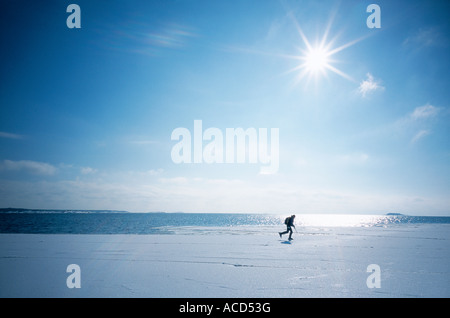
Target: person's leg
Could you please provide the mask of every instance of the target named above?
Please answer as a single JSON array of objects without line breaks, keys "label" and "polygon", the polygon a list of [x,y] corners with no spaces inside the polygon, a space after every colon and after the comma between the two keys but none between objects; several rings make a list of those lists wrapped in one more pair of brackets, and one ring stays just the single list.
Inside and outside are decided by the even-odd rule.
[{"label": "person's leg", "polygon": [[280,237],[282,237],[283,234],[286,234],[290,232],[288,231],[292,229],[288,226],[286,231],[282,232],[279,232]]},{"label": "person's leg", "polygon": [[289,236],[289,240],[292,240],[292,236],[293,232],[291,227],[289,227],[289,232],[290,232]]}]

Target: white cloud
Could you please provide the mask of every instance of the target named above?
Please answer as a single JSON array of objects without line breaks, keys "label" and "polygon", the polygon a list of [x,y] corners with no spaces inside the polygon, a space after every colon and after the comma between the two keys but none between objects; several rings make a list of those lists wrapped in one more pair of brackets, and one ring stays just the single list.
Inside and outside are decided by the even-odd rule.
[{"label": "white cloud", "polygon": [[22,135],[11,133],[5,132],[1,132],[0,130],[0,138],[15,139],[24,139],[24,136]]},{"label": "white cloud", "polygon": [[146,175],[151,176],[156,176],[162,174],[164,171],[164,169],[160,168],[158,169],[152,169],[145,172]]},{"label": "white cloud", "polygon": [[158,179],[159,182],[163,184],[170,184],[181,185],[186,184],[188,183],[188,179],[184,177],[174,177],[172,178],[162,178]]},{"label": "white cloud", "polygon": [[421,130],[411,139],[411,143],[413,144],[415,143],[424,137],[430,134],[430,131],[428,130]]},{"label": "white cloud", "polygon": [[358,92],[360,93],[362,97],[366,97],[367,95],[375,92],[376,91],[383,91],[385,87],[381,86],[380,81],[374,79],[374,78],[371,73],[367,73],[367,79],[362,81],[359,86],[358,88]]},{"label": "white cloud", "polygon": [[8,160],[4,160],[0,164],[0,170],[13,171],[25,171],[37,175],[54,175],[58,169],[56,167],[50,164],[46,163],[26,160],[16,161]]},{"label": "white cloud", "polygon": [[195,28],[185,25],[174,23],[165,23],[157,25],[150,23],[145,19],[141,20],[131,19],[134,21],[127,21],[127,25],[116,24],[106,28],[104,35],[111,48],[115,49],[119,48],[129,53],[141,54],[149,56],[158,56],[168,49],[181,49],[185,47],[190,43],[192,39],[199,36]]},{"label": "white cloud", "polygon": [[89,167],[82,167],[80,170],[83,175],[92,174],[96,173],[99,170]]},{"label": "white cloud", "polygon": [[152,140],[133,140],[129,142],[130,144],[135,145],[149,145],[156,144],[159,142]]},{"label": "white cloud", "polygon": [[339,163],[348,164],[362,164],[366,163],[369,159],[369,155],[365,153],[350,153],[352,154],[339,155],[337,158],[337,159]]},{"label": "white cloud", "polygon": [[449,200],[448,196],[429,197],[413,194],[407,197],[386,192],[377,194],[359,189],[332,189],[321,186],[301,185],[281,180],[270,182],[235,180],[217,180],[211,179],[197,180],[185,178],[181,184],[162,183],[158,182],[152,183],[119,182],[111,180],[96,180],[86,181],[80,180],[42,181],[7,181],[0,183],[0,201],[3,206],[22,206],[38,208],[79,209],[100,209],[123,210],[140,212],[153,211],[178,212],[200,212],[281,213],[295,211],[306,213],[371,213],[375,214],[388,211],[403,211],[413,214],[425,211],[430,214],[448,213]]},{"label": "white cloud", "polygon": [[408,37],[403,41],[403,45],[407,46],[424,47],[430,47],[434,46],[445,45],[446,41],[445,36],[443,36],[439,29],[435,27],[429,27],[425,28],[421,28],[413,34]]},{"label": "white cloud", "polygon": [[421,140],[422,140],[433,132],[438,132],[435,129],[435,124],[439,122],[446,114],[443,107],[437,107],[427,103],[427,104],[413,108],[412,110],[406,113],[395,121],[379,127],[369,133],[364,134],[366,137],[371,136],[381,136],[385,138],[393,140],[399,138],[406,143],[413,144]]},{"label": "white cloud", "polygon": [[436,107],[427,103],[428,104],[415,108],[411,115],[410,115],[412,119],[416,120],[423,119],[431,117],[434,117],[439,112],[439,108]]}]

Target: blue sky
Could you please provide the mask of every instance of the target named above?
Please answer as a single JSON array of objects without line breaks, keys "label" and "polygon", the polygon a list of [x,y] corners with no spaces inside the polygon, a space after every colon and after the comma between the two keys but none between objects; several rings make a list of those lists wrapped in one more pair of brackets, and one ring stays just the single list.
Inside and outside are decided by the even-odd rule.
[{"label": "blue sky", "polygon": [[[5,1],[1,5],[2,72],[0,90],[0,206],[51,209],[109,209],[135,211],[306,213],[378,213],[397,212],[416,215],[450,215],[449,65],[450,47],[448,14],[450,5],[447,1],[189,1],[73,1],[81,7],[81,29],[69,29],[66,25],[68,1]],[[176,164],[171,160],[172,130],[182,126],[193,132],[194,120],[201,120],[205,128],[279,128],[279,170],[274,174],[260,174],[260,164]],[[326,49],[328,67],[322,65],[312,72],[308,60],[308,45],[315,50],[321,42]],[[371,29],[366,26],[367,5],[377,3],[381,9],[381,29]]]}]

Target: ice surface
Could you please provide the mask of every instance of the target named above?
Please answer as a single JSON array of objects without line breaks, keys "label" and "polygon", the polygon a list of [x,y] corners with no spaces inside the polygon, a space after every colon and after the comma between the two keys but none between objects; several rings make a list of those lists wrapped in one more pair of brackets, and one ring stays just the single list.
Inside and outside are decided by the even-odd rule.
[{"label": "ice surface", "polygon": [[[290,242],[279,238],[277,232],[283,229],[278,226],[214,227],[183,227],[172,229],[177,234],[171,235],[69,235],[47,234],[0,234],[0,297],[258,297],[450,297],[450,224],[424,224],[366,228],[360,227],[298,227],[299,234],[294,233],[294,241]],[[81,270],[81,288],[67,288],[66,281],[68,275],[66,269],[69,264],[78,264]],[[366,281],[370,274],[366,268],[371,264],[379,264],[381,288],[368,288]]]}]

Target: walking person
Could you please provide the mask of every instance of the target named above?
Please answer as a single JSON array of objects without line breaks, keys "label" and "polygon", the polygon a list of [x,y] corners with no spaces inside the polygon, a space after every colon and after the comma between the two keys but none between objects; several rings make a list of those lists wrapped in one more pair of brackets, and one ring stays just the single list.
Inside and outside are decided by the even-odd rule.
[{"label": "walking person", "polygon": [[287,230],[284,232],[279,232],[280,238],[282,238],[282,235],[285,234],[289,233],[289,240],[293,240],[292,235],[293,232],[292,227],[296,228],[295,227],[294,223],[295,217],[295,215],[291,215],[291,216],[286,218],[285,221],[286,227],[287,225]]}]

